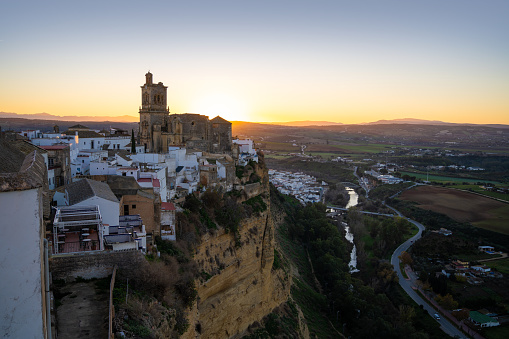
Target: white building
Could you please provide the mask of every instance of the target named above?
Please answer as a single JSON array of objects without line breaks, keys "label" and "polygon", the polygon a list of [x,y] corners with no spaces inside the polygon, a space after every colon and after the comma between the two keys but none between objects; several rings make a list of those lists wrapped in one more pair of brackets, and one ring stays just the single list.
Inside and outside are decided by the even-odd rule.
[{"label": "white building", "polygon": [[[47,244],[43,219],[43,187],[46,174],[43,158],[34,151],[25,157],[20,169],[14,169],[17,165],[11,162],[13,158],[0,139],[0,207],[2,236],[0,238],[0,256],[1,260],[0,269],[0,315],[1,333],[4,338],[51,338],[51,324],[49,308],[49,277],[47,257]],[[14,165],[10,170],[8,165]]]},{"label": "white building", "polygon": [[90,175],[90,166],[91,162],[97,161],[101,161],[108,157],[108,152],[103,150],[94,150],[88,149],[86,150],[80,150],[80,151],[77,157],[71,164],[71,175],[73,178],[79,175]]},{"label": "white building", "polygon": [[65,189],[66,193],[66,205],[71,206],[98,206],[101,214],[103,224],[108,225],[119,225],[119,202],[107,184],[98,181],[87,179],[83,179],[67,185]]}]

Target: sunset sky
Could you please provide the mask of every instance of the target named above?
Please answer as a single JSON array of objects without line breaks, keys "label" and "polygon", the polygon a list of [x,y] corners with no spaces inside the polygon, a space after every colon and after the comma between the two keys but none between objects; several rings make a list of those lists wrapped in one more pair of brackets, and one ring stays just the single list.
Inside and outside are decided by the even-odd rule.
[{"label": "sunset sky", "polygon": [[0,111],[29,114],[45,112],[56,115],[132,116],[137,119],[145,73],[150,69],[156,82],[163,82],[168,88],[168,104],[172,113],[200,113],[212,117],[219,115],[230,120],[275,122],[279,121],[318,120],[347,123],[360,123],[384,119],[413,118],[471,123],[509,123],[509,0],[468,0],[276,1],[46,1],[21,1],[3,1],[0,5]]}]

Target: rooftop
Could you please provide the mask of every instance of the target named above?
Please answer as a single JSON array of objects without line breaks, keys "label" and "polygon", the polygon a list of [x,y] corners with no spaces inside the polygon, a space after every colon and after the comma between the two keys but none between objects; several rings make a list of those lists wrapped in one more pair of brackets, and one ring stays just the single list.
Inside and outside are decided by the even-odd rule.
[{"label": "rooftop", "polygon": [[483,314],[477,311],[471,311],[469,314],[470,318],[474,321],[480,324],[488,323],[493,322],[497,322],[497,320],[493,318]]},{"label": "rooftop", "polygon": [[173,203],[169,202],[161,202],[161,209],[167,211],[172,211],[176,210],[175,205]]},{"label": "rooftop", "polygon": [[69,147],[69,145],[50,145],[48,146],[39,146],[42,148],[46,150],[61,150]]},{"label": "rooftop", "polygon": [[88,179],[84,179],[72,183],[65,187],[68,194],[69,200],[69,205],[73,205],[90,198],[94,196],[101,197],[101,198],[115,202],[118,202],[118,200],[110,188],[106,183]]}]

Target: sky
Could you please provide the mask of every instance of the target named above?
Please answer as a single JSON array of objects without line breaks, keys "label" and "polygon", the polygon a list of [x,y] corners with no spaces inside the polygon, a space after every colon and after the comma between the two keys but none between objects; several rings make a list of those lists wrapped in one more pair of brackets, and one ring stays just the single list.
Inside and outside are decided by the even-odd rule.
[{"label": "sky", "polygon": [[272,122],[315,120],[348,123],[358,123],[389,119],[412,118],[467,123],[509,123],[509,0],[425,0],[245,1],[105,1],[17,1],[0,2],[0,111],[27,114],[46,112],[55,115],[132,116],[137,119],[145,73],[150,70],[156,83],[163,82],[168,88],[168,103],[171,113],[198,113],[213,117],[219,115],[229,120]]}]

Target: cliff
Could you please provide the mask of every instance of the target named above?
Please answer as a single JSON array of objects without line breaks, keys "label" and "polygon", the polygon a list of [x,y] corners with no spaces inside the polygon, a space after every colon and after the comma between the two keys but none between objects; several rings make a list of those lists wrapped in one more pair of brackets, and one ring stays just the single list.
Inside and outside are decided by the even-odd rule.
[{"label": "cliff", "polygon": [[237,235],[226,233],[224,229],[220,229],[216,232],[203,235],[200,243],[197,247],[194,258],[202,277],[197,282],[198,297],[187,317],[191,328],[181,337],[186,338],[223,338],[241,335],[252,323],[259,321],[277,307],[286,301],[290,293],[290,283],[286,274],[282,269],[273,269],[274,253],[274,226],[270,210],[268,178],[265,166],[262,162],[254,170],[260,178],[261,195],[267,205],[267,209],[241,221]]}]

